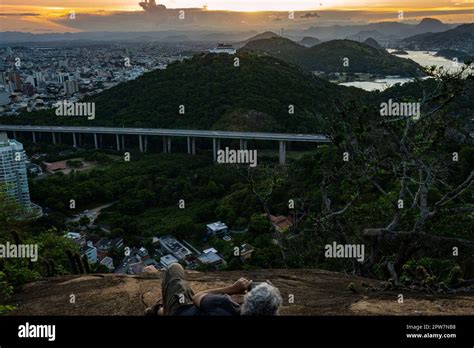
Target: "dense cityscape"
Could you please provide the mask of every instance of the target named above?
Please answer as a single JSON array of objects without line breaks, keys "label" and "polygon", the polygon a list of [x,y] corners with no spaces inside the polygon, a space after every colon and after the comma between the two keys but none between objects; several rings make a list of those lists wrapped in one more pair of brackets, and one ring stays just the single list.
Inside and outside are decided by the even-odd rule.
[{"label": "dense cityscape", "polygon": [[6,47],[0,48],[0,111],[4,116],[17,115],[22,110],[32,111],[50,109],[58,102],[66,98],[71,101],[78,101],[85,97],[99,93],[120,83],[134,79],[146,72],[156,69],[164,69],[170,63],[177,60],[181,60],[186,56],[180,55],[184,48],[180,45],[162,45],[132,44],[127,46],[118,44],[92,45],[86,45],[79,47]]}]

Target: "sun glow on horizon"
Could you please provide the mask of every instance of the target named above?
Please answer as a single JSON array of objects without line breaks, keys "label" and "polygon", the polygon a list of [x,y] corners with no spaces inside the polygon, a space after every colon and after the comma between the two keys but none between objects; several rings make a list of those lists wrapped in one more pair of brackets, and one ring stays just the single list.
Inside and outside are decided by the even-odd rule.
[{"label": "sun glow on horizon", "polygon": [[[325,12],[335,14],[339,13],[348,20],[338,20],[344,22],[352,20],[369,22],[397,20],[398,11],[404,11],[406,19],[415,20],[428,16],[448,21],[474,22],[474,3],[470,0],[419,0],[415,2],[409,0],[265,0],[156,0],[156,4],[163,4],[169,9],[184,8],[205,8],[209,11],[228,11],[249,12],[253,13],[269,11],[301,11],[316,12],[323,15],[320,20],[335,17],[328,16],[324,17]],[[46,31],[80,31],[59,20],[71,13],[104,16],[127,12],[140,13],[146,12],[138,5],[141,0],[30,0],[26,6],[24,0],[1,0],[2,4],[0,8],[0,31],[30,31],[35,32]],[[345,17],[343,11],[348,12]]]},{"label": "sun glow on horizon", "polygon": [[[408,0],[239,0],[235,1],[225,0],[156,0],[156,4],[162,4],[169,8],[202,8],[206,6],[208,10],[222,10],[247,12],[270,11],[299,11],[324,9],[361,10],[383,10],[387,9],[412,10],[432,9],[440,8],[453,10],[458,9],[474,8],[474,3],[470,0],[419,0],[415,2]],[[0,12],[5,12],[6,8],[26,9],[49,10],[75,9],[83,11],[93,11],[99,9],[106,11],[142,11],[139,2],[146,0],[104,0],[100,1],[94,0],[29,0],[27,6],[23,0],[2,0],[2,6]]]}]

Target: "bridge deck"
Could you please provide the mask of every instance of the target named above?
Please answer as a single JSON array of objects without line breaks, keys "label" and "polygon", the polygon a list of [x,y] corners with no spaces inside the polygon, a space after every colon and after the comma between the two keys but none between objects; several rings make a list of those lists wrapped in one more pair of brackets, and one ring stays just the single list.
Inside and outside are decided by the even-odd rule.
[{"label": "bridge deck", "polygon": [[43,126],[7,125],[0,125],[0,130],[7,131],[24,131],[66,133],[86,133],[109,134],[142,135],[170,136],[183,137],[213,138],[230,139],[264,140],[279,141],[304,142],[308,142],[325,143],[330,141],[326,136],[318,134],[297,134],[277,133],[255,132],[240,132],[224,131],[202,130],[171,129],[153,128],[132,128],[110,127],[83,127]]}]

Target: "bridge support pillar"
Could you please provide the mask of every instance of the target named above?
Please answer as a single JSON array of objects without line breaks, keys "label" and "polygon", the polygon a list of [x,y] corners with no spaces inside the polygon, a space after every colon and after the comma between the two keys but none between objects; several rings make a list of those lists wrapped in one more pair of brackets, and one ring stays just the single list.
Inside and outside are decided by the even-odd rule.
[{"label": "bridge support pillar", "polygon": [[139,135],[138,136],[138,142],[140,146],[140,152],[143,152],[143,138],[141,134]]},{"label": "bridge support pillar", "polygon": [[36,143],[36,133],[33,131],[32,133],[33,143]]},{"label": "bridge support pillar", "polygon": [[121,143],[122,149],[125,149],[125,138],[123,134],[121,137]]},{"label": "bridge support pillar", "polygon": [[193,156],[195,153],[195,138],[193,137],[189,137],[188,135],[187,140],[187,146],[188,154],[192,154]]},{"label": "bridge support pillar", "polygon": [[163,153],[167,153],[167,145],[166,140],[167,142],[167,138],[165,135],[162,139],[163,145]]},{"label": "bridge support pillar", "polygon": [[286,156],[286,142],[284,141],[279,141],[279,162],[282,166],[283,165],[285,164]]},{"label": "bridge support pillar", "polygon": [[73,139],[73,147],[76,148],[77,148],[77,144],[76,133],[72,133]]},{"label": "bridge support pillar", "polygon": [[16,139],[17,139],[16,131],[13,131],[13,138]]},{"label": "bridge support pillar", "polygon": [[120,151],[120,139],[119,134],[116,134],[116,147],[117,151]]},{"label": "bridge support pillar", "polygon": [[54,132],[52,132],[52,140],[54,145],[56,145],[56,137]]},{"label": "bridge support pillar", "polygon": [[213,138],[213,159],[215,163],[217,160],[217,152],[219,151],[220,147],[220,139],[217,138]]},{"label": "bridge support pillar", "polygon": [[94,141],[95,149],[98,149],[99,146],[98,141],[97,133],[94,133]]},{"label": "bridge support pillar", "polygon": [[247,150],[247,140],[245,139],[240,139],[240,150]]},{"label": "bridge support pillar", "polygon": [[167,153],[171,153],[171,138],[169,135],[167,138]]},{"label": "bridge support pillar", "polygon": [[216,138],[213,138],[213,161],[216,162],[217,158],[216,143]]}]

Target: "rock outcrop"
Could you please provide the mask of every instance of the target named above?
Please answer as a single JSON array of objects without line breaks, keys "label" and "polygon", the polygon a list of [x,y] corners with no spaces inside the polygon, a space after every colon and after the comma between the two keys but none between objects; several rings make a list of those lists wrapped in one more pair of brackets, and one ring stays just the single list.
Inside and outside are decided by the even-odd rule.
[{"label": "rock outcrop", "polygon": [[[474,294],[440,295],[433,295],[406,290],[383,290],[384,284],[375,280],[320,270],[285,270],[238,271],[226,272],[188,272],[189,281],[195,292],[205,289],[219,287],[231,284],[241,276],[258,281],[269,280],[280,289],[284,302],[281,315],[440,315],[445,314],[458,315],[474,315]],[[2,303],[18,306],[10,315],[143,315],[144,309],[161,297],[161,283],[163,272],[137,275],[95,274],[76,276],[65,276],[46,278],[27,284],[21,291]],[[404,302],[400,304],[397,297],[401,293],[404,297]],[[289,295],[293,295],[295,303],[289,303]],[[242,296],[237,296],[236,301],[242,301]],[[71,302],[72,294],[76,303]]]}]

